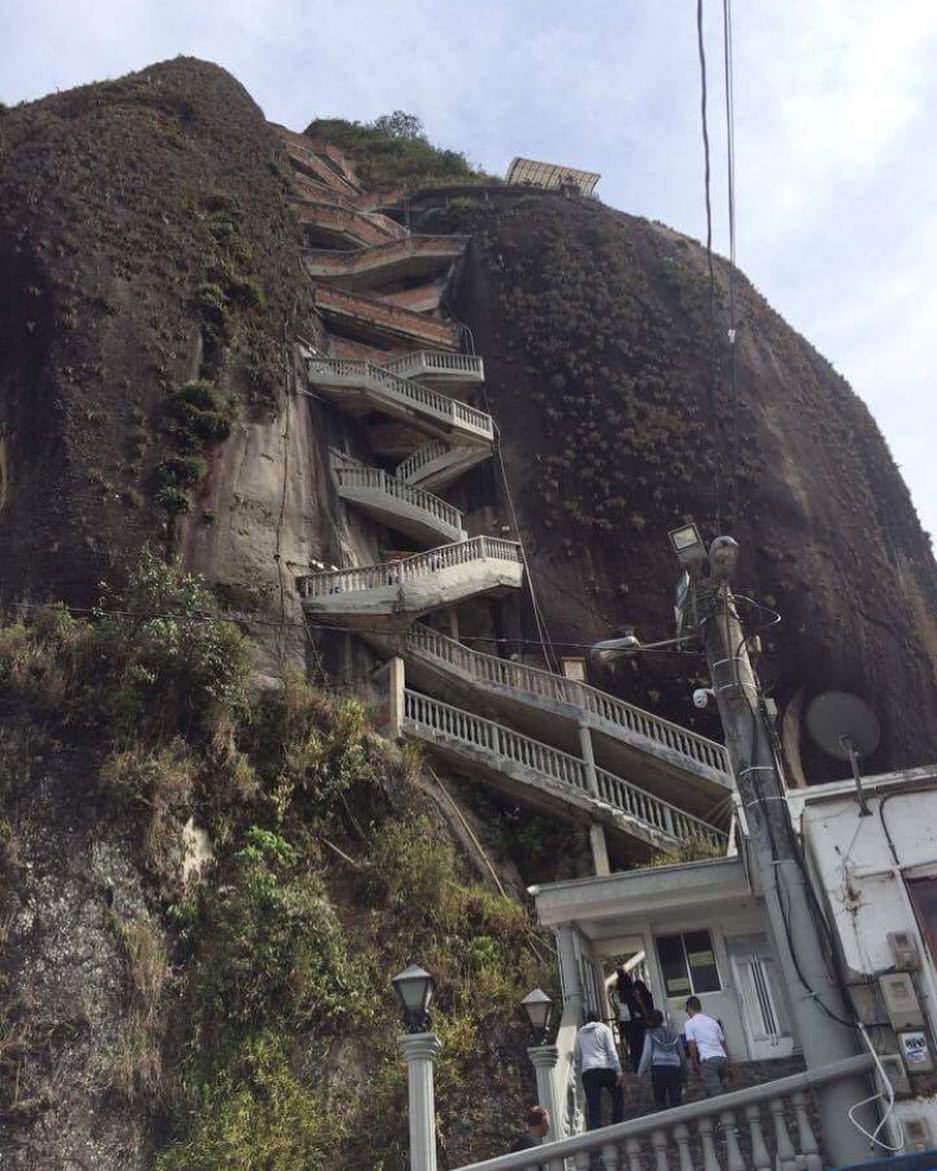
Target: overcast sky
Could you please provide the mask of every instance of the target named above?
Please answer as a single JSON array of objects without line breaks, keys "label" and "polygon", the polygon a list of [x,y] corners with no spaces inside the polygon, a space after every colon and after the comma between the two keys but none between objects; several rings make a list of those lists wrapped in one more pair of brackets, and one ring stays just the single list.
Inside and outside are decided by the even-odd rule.
[{"label": "overcast sky", "polygon": [[[515,153],[601,171],[598,193],[612,206],[661,220],[700,239],[705,230],[694,0],[349,0],[29,0],[0,0],[0,99],[11,104],[94,80],[108,79],[182,52],[213,60],[238,77],[272,120],[300,129],[317,114],[365,120],[399,108],[420,116],[434,142],[462,150],[487,169],[501,173]],[[775,308],[842,372],[872,409],[913,494],[924,527],[937,534],[937,397],[934,393],[937,302],[937,68],[937,2],[926,0],[737,0],[734,13],[738,263]],[[716,245],[727,254],[721,3],[706,0],[706,34],[711,93]]]}]

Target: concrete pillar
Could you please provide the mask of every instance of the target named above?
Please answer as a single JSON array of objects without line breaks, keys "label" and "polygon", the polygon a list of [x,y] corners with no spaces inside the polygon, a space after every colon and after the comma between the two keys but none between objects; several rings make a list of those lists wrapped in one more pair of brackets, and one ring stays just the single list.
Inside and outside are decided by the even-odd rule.
[{"label": "concrete pillar", "polygon": [[439,1039],[434,1033],[418,1033],[399,1037],[398,1043],[408,1063],[408,1088],[410,1155],[410,1171],[436,1171],[437,1165],[436,1155],[435,1110],[433,1072],[434,1059],[442,1047]]},{"label": "concrete pillar", "polygon": [[589,834],[595,872],[597,876],[603,876],[611,873],[604,826],[596,820],[590,823]]},{"label": "concrete pillar", "polygon": [[599,794],[595,762],[590,730],[586,724],[581,722],[578,727],[581,755],[585,763],[587,785],[589,793],[598,798]]},{"label": "concrete pillar", "polygon": [[387,679],[388,693],[388,722],[390,739],[396,740],[403,730],[404,696],[403,692],[406,682],[402,658],[391,658],[388,663],[388,675]]},{"label": "concrete pillar", "polygon": [[584,1005],[584,992],[581,982],[575,938],[575,928],[570,925],[559,926],[555,931],[564,1009],[573,1009],[577,1022],[581,1022]]},{"label": "concrete pillar", "polygon": [[534,1067],[536,1078],[538,1103],[549,1111],[551,1123],[547,1138],[548,1143],[563,1138],[554,1071],[558,1061],[558,1050],[556,1044],[527,1048],[528,1055]]},{"label": "concrete pillar", "polygon": [[450,637],[457,641],[459,640],[459,627],[458,610],[456,606],[450,606],[446,612],[448,623]]}]

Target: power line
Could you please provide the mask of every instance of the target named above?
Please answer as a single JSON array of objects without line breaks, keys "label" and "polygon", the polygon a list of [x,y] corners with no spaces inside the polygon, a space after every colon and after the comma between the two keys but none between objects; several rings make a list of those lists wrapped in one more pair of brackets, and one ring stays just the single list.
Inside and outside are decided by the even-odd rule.
[{"label": "power line", "polygon": [[[712,214],[710,148],[707,113],[707,80],[703,22],[703,0],[697,0],[697,33],[701,88],[701,122],[704,153],[704,182],[706,225],[706,251],[709,281],[710,337],[710,402],[714,441],[719,437],[720,427],[717,405],[716,307],[716,285],[712,251]],[[717,530],[721,531],[721,470],[719,458],[715,462],[714,480],[715,496],[715,522]]]},{"label": "power line", "polygon": [[737,324],[736,301],[736,220],[735,197],[735,161],[733,47],[731,0],[723,0],[723,22],[727,156],[727,181],[730,257],[728,278],[729,300],[729,322],[728,326],[730,405],[732,424],[731,444],[732,506],[730,528],[738,521],[738,465],[739,437],[736,357]]}]

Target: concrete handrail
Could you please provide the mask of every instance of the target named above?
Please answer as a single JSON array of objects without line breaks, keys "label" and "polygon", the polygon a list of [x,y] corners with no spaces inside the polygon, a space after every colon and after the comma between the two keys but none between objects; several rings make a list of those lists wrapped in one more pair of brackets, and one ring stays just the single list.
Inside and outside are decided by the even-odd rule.
[{"label": "concrete handrail", "polygon": [[317,285],[314,291],[315,306],[321,311],[347,314],[378,327],[383,327],[407,333],[437,344],[456,346],[462,329],[456,324],[423,315],[362,294],[352,293],[326,285]]},{"label": "concrete handrail", "polygon": [[397,478],[407,480],[424,467],[448,453],[450,449],[445,443],[439,440],[434,440],[420,446],[408,457],[397,466],[395,473]]},{"label": "concrete handrail", "polygon": [[491,416],[419,383],[399,377],[388,370],[362,359],[315,358],[307,359],[308,378],[314,383],[359,386],[378,396],[389,398],[409,407],[418,409],[485,438],[493,438],[494,428]]},{"label": "concrete handrail", "polygon": [[[496,757],[505,758],[584,794],[590,794],[588,770],[585,761],[544,743],[520,734],[505,726],[413,691],[405,690],[405,718],[473,748],[481,749]],[[599,792],[592,795],[628,817],[676,841],[700,838],[724,846],[728,838],[725,833],[621,778],[597,769]]]},{"label": "concrete handrail", "polygon": [[427,491],[410,485],[405,481],[390,475],[380,469],[360,466],[336,467],[336,475],[340,488],[355,489],[368,489],[380,492],[421,510],[447,525],[458,530],[462,529],[462,512],[439,497]]},{"label": "concrete handrail", "polygon": [[[464,1166],[457,1171],[533,1171],[540,1166],[550,1171],[563,1171],[567,1159],[577,1168],[589,1168],[591,1153],[602,1152],[604,1166],[643,1167],[649,1145],[658,1166],[704,1166],[709,1171],[747,1167],[821,1167],[819,1135],[814,1134],[808,1092],[815,1087],[863,1074],[873,1066],[872,1056],[864,1055],[838,1061],[823,1067],[627,1121],[523,1151]],[[723,1161],[713,1135],[718,1125],[725,1141],[726,1157]],[[701,1148],[703,1163],[694,1163],[691,1147],[695,1138]],[[765,1126],[762,1108],[766,1103],[769,1117]]]},{"label": "concrete handrail", "polygon": [[352,274],[397,253],[411,255],[431,252],[453,257],[460,255],[465,248],[465,237],[422,235],[411,235],[368,247],[342,251],[319,249],[307,250],[304,256],[307,267],[339,273]]},{"label": "concrete handrail", "polygon": [[397,561],[334,571],[322,571],[298,579],[297,586],[302,597],[310,598],[333,594],[380,588],[387,585],[400,585],[441,571],[448,568],[477,561],[498,560],[522,564],[520,546],[513,542],[483,536],[446,545]]},{"label": "concrete handrail", "polygon": [[529,694],[537,698],[566,704],[591,714],[627,732],[667,748],[728,778],[731,774],[725,747],[717,743],[590,686],[541,669],[509,661],[474,650],[422,624],[417,624],[408,633],[408,648],[451,666],[474,679]]},{"label": "concrete handrail", "polygon": [[437,372],[442,374],[461,373],[468,374],[480,380],[485,376],[482,356],[427,350],[419,350],[384,362],[384,368],[404,378]]}]

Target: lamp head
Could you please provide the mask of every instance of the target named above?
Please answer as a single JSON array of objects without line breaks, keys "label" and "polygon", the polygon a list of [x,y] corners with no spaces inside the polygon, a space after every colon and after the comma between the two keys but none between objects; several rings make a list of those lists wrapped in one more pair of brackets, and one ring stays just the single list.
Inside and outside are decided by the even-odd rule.
[{"label": "lamp head", "polygon": [[552,1000],[540,988],[536,988],[521,1001],[521,1005],[527,1014],[535,1040],[539,1044],[545,1043],[547,1035],[552,1005]]},{"label": "lamp head", "polygon": [[713,578],[717,581],[727,581],[733,576],[738,559],[739,549],[738,543],[732,538],[728,536],[718,536],[712,541],[709,552],[709,562]]},{"label": "lamp head", "polygon": [[707,557],[706,548],[695,523],[692,522],[669,531],[668,536],[672,550],[681,566],[691,572],[699,569],[705,562]]},{"label": "lamp head", "polygon": [[410,1034],[428,1031],[431,1024],[429,1009],[432,1002],[435,989],[435,982],[432,976],[419,965],[413,964],[393,978],[392,985],[400,1003],[404,1024]]},{"label": "lamp head", "polygon": [[641,643],[635,632],[633,627],[627,627],[624,636],[617,638],[600,641],[592,646],[590,653],[601,662],[608,662],[622,655],[629,654],[641,649]]}]

